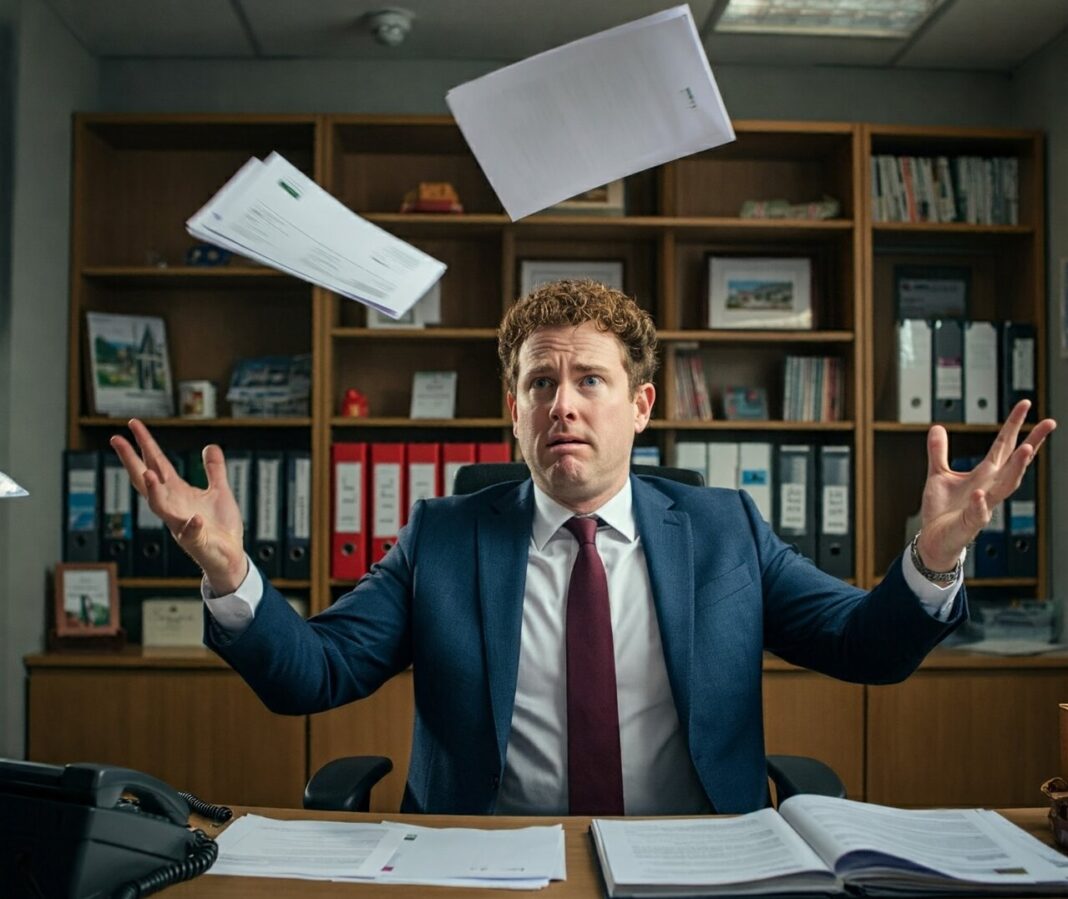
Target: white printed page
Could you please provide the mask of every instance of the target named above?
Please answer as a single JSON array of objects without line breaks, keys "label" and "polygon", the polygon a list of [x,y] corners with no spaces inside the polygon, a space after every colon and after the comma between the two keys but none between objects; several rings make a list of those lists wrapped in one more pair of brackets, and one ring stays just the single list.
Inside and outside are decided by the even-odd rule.
[{"label": "white printed page", "polygon": [[1040,853],[1028,851],[1012,831],[1017,829],[1003,818],[992,819],[978,809],[905,810],[847,800],[800,794],[781,803],[780,814],[823,857],[834,861],[835,871],[850,883],[883,882],[891,878],[907,883],[937,883],[948,878],[979,884],[1018,886],[1051,883],[1068,885],[1064,872],[1049,863]]},{"label": "white printed page", "polygon": [[402,316],[441,278],[446,265],[355,214],[279,155],[273,152],[263,164],[252,160],[186,223],[192,235],[239,253],[373,307],[394,318]]},{"label": "white printed page", "polygon": [[529,58],[452,89],[445,98],[467,142],[510,217],[516,220],[580,193],[654,166],[734,140],[734,133],[687,5],[678,6]]},{"label": "white printed page", "polygon": [[830,870],[801,838],[791,830],[772,808],[736,817],[688,819],[631,820],[595,819],[594,836],[603,867],[610,867],[612,882],[623,891],[623,886],[731,887],[731,892],[738,892],[741,885],[761,883],[774,892],[835,888],[836,879]]},{"label": "white printed page", "polygon": [[272,819],[256,815],[245,815],[233,822],[216,840],[219,846],[218,858],[208,874],[311,879],[374,879],[393,856],[403,841],[403,834],[383,825],[328,821]]}]

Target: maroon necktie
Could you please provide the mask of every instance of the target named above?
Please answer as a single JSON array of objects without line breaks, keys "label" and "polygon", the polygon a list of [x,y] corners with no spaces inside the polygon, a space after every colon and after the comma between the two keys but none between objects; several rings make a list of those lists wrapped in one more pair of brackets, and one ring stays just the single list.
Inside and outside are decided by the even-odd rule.
[{"label": "maroon necktie", "polygon": [[568,591],[566,621],[569,809],[572,815],[624,815],[624,809],[614,652],[606,573],[594,541],[599,519],[574,517],[564,524],[579,542],[579,551],[572,570]]}]

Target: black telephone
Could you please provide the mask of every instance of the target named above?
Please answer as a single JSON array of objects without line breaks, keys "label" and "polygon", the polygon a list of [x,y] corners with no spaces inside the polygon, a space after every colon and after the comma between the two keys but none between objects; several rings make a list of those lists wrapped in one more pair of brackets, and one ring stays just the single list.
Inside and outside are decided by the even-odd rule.
[{"label": "black telephone", "polygon": [[230,810],[207,805],[143,772],[92,764],[58,766],[0,758],[0,883],[6,897],[75,897],[83,899],[144,896],[174,882],[191,878],[208,869],[217,857],[217,845],[204,832],[186,827],[191,808],[218,820],[227,820]]}]

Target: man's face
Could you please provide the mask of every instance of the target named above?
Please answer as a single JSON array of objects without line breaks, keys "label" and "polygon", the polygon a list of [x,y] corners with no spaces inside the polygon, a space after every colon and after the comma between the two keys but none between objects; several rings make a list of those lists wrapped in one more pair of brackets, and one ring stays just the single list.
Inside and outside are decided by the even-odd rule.
[{"label": "man's face", "polygon": [[561,504],[579,513],[593,511],[622,488],[629,474],[633,436],[646,428],[655,397],[655,387],[647,382],[631,394],[623,361],[624,347],[615,335],[598,330],[592,321],[576,326],[567,325],[539,328],[520,346],[515,394],[509,393],[507,399],[517,440],[537,485]]}]

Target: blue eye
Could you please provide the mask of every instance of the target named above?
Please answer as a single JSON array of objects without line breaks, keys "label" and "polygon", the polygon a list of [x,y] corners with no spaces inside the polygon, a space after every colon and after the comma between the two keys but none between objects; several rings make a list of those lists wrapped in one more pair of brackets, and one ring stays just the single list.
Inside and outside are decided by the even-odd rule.
[{"label": "blue eye", "polygon": [[602,380],[598,375],[587,375],[582,380],[583,386],[591,387],[598,386]]},{"label": "blue eye", "polygon": [[536,377],[531,382],[531,386],[533,389],[540,390],[547,388],[551,382],[547,377]]}]

